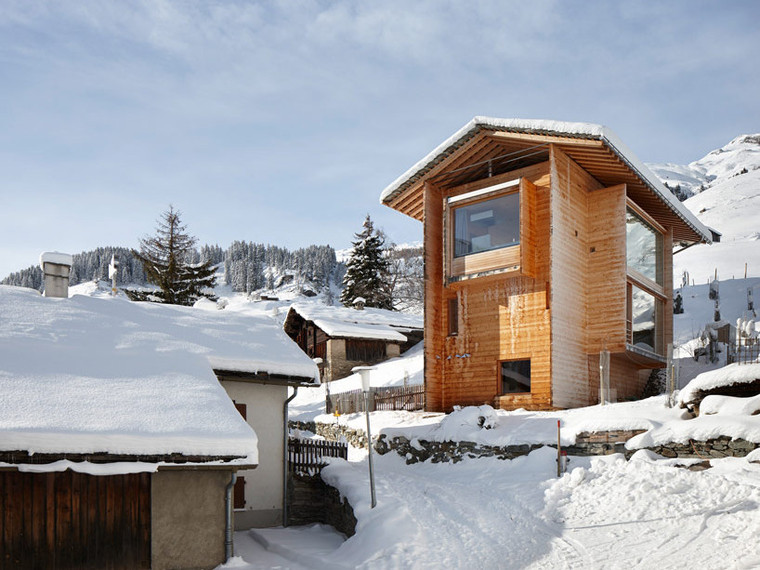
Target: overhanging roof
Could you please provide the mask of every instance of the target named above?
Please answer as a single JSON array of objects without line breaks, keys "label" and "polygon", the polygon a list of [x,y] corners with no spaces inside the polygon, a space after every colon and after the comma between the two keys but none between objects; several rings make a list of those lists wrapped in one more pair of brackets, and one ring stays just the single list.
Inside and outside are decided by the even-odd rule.
[{"label": "overhanging roof", "polygon": [[380,202],[419,220],[423,220],[422,187],[426,180],[450,172],[467,164],[482,163],[514,154],[534,155],[538,161],[539,153],[532,151],[542,144],[554,144],[604,185],[627,184],[630,196],[654,215],[673,226],[675,242],[713,242],[713,233],[693,215],[621,141],[610,129],[597,124],[536,120],[475,117],[382,191]]}]

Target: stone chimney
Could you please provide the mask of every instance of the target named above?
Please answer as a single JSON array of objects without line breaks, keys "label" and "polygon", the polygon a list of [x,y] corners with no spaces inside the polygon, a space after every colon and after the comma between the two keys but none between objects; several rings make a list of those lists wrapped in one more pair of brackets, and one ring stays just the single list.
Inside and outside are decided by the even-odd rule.
[{"label": "stone chimney", "polygon": [[365,306],[366,302],[366,300],[362,297],[358,297],[353,300],[352,305],[354,309],[359,310],[363,310]]},{"label": "stone chimney", "polygon": [[64,298],[68,298],[68,290],[70,271],[73,262],[72,255],[58,252],[45,252],[40,255],[40,266],[44,275],[44,295],[47,297]]}]

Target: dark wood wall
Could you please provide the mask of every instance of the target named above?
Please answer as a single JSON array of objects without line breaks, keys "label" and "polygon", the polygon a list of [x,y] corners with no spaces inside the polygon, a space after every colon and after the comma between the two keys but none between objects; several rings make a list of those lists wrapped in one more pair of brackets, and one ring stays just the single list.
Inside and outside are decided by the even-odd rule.
[{"label": "dark wood wall", "polygon": [[0,569],[59,569],[78,568],[117,569],[150,568],[151,560],[150,537],[151,506],[149,473],[106,476],[93,476],[70,471],[39,474],[0,470]]}]

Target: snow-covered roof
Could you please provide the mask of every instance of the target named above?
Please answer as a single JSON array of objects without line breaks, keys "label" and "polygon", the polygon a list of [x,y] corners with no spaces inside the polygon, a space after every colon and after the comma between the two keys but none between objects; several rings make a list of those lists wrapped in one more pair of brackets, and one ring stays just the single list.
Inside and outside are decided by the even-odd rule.
[{"label": "snow-covered roof", "polygon": [[619,138],[615,133],[605,126],[590,123],[567,122],[550,120],[510,119],[476,116],[469,122],[385,188],[381,194],[380,202],[384,204],[405,188],[418,177],[424,174],[442,159],[456,150],[464,140],[468,140],[482,128],[490,128],[507,131],[601,140],[641,178],[670,208],[679,217],[708,243],[712,242],[712,232],[670,192],[650,170]]},{"label": "snow-covered roof", "polygon": [[329,306],[315,303],[299,303],[291,306],[291,310],[294,311],[306,320],[311,321],[329,336],[339,338],[354,338],[403,342],[407,342],[407,337],[401,333],[423,329],[422,316],[374,308],[366,308],[360,311],[350,308]]},{"label": "snow-covered roof", "polygon": [[62,265],[72,266],[73,262],[73,255],[59,252],[55,252],[43,252],[40,256],[40,268],[44,270],[44,263],[50,263]]},{"label": "snow-covered roof", "polygon": [[98,453],[148,455],[172,454],[244,457],[247,463],[257,462],[257,442],[255,434],[238,412],[215,376],[214,368],[293,375],[319,379],[317,368],[283,332],[272,317],[148,303],[135,303],[119,298],[95,298],[78,295],[68,299],[48,299],[29,289],[0,286],[0,450],[19,450],[34,453]]}]

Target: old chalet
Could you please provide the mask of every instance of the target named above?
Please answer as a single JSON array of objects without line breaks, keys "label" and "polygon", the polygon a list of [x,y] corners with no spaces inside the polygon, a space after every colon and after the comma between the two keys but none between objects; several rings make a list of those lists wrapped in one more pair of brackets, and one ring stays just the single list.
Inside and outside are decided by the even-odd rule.
[{"label": "old chalet", "polygon": [[592,124],[476,117],[384,190],[380,202],[424,223],[425,255],[425,370],[426,404],[429,410],[448,411],[455,405],[490,404],[502,409],[545,409],[578,407],[599,402],[601,360],[610,364],[602,368],[609,377],[609,391],[618,398],[639,397],[651,369],[665,366],[667,345],[672,341],[672,258],[674,249],[717,240],[720,235],[701,224],[607,128]]},{"label": "old chalet", "polygon": [[372,365],[400,355],[423,339],[422,320],[421,316],[374,308],[353,308],[326,306],[314,303],[299,303],[291,306],[284,323],[284,330],[309,357],[322,359],[322,379],[327,382],[349,376],[353,367],[361,365]]}]

